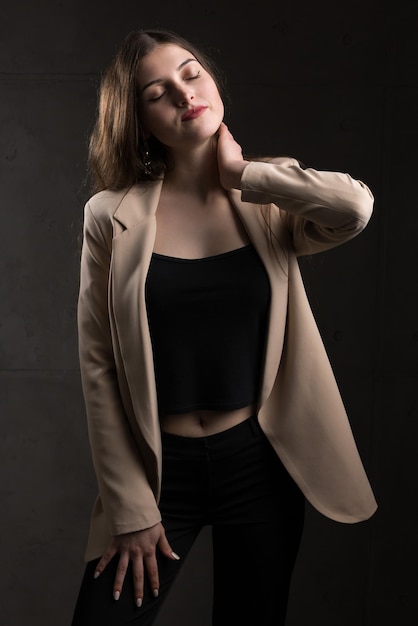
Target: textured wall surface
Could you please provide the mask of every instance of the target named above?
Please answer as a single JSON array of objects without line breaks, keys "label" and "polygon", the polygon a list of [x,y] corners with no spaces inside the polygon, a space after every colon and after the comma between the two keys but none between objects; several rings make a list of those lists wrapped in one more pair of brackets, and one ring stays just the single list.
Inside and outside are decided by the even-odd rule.
[{"label": "textured wall surface", "polygon": [[[147,3],[130,0],[109,1],[18,0],[2,5],[0,27],[0,183],[1,187],[0,414],[1,577],[0,626],[68,626],[83,570],[83,554],[90,510],[96,487],[90,459],[78,368],[75,312],[78,284],[78,259],[83,205],[89,194],[85,184],[86,143],[94,120],[98,79],[124,35],[132,29],[156,26],[169,27],[209,49],[225,71],[231,99],[227,122],[247,154],[291,154],[312,167],[345,171],[365,181],[376,195],[375,213],[366,231],[353,241],[333,251],[300,261],[310,299],[346,404],[355,435],[381,507],[371,521],[353,526],[334,524],[308,507],[306,527],[292,587],[288,626],[411,626],[416,624],[416,575],[418,514],[415,491],[418,439],[416,388],[418,335],[416,269],[416,238],[418,215],[415,197],[417,126],[417,3],[401,0],[390,7],[376,0],[351,1],[259,0],[249,10],[240,3],[209,0],[196,5],[184,0]],[[158,626],[210,626],[211,571],[210,533],[204,530],[159,618]]]}]

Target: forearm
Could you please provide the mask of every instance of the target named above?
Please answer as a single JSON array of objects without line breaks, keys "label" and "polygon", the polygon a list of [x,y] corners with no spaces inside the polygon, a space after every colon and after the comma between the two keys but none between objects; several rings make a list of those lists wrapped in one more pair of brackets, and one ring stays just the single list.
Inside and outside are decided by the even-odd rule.
[{"label": "forearm", "polygon": [[344,226],[349,222],[359,222],[361,226],[367,224],[372,212],[373,202],[373,197],[367,186],[363,183],[354,179],[347,174],[328,171],[318,171],[311,168],[301,169],[295,159],[283,159],[284,165],[271,162],[252,162],[244,169],[241,180],[242,200],[264,204],[272,202],[276,204],[282,209],[296,216],[311,220],[317,223],[331,228]]},{"label": "forearm", "polygon": [[363,230],[371,217],[373,205],[373,196],[365,184],[352,178],[347,174],[309,169],[301,169],[298,162],[291,158],[278,158],[271,162],[252,162],[244,169],[241,180],[242,200],[259,204],[268,204],[275,205],[272,209],[280,212],[282,221],[286,226],[292,239],[293,246],[297,255],[311,254],[327,250],[353,238]]}]

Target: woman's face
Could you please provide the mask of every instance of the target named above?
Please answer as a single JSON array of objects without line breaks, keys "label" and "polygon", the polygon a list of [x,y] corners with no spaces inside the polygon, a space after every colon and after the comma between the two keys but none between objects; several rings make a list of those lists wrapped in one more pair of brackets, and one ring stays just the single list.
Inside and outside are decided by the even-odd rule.
[{"label": "woman's face", "polygon": [[146,134],[154,136],[167,147],[173,149],[191,148],[207,142],[217,131],[223,119],[224,113],[224,106],[214,79],[203,67],[190,52],[174,44],[162,44],[141,60],[138,71],[138,77],[140,96],[140,115]]}]

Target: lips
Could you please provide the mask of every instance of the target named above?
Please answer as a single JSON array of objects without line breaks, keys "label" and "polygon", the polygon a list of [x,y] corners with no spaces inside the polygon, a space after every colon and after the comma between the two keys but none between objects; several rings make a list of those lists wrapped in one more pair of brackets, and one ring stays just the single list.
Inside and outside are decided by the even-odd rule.
[{"label": "lips", "polygon": [[197,106],[185,112],[181,119],[183,121],[189,121],[195,119],[201,115],[208,108],[205,106]]}]

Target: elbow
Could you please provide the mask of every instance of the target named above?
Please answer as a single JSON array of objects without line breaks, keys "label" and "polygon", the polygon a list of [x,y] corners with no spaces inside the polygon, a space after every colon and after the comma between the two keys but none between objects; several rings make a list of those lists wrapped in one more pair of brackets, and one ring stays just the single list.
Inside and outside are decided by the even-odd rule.
[{"label": "elbow", "polygon": [[366,227],[370,218],[366,218],[365,215],[360,217],[356,217],[351,220],[345,225],[344,230],[346,232],[348,239],[350,239],[356,236],[362,232]]},{"label": "elbow", "polygon": [[362,181],[358,181],[360,187],[354,205],[354,213],[353,220],[356,224],[356,228],[358,232],[364,229],[368,223],[373,213],[374,197],[370,189]]}]

